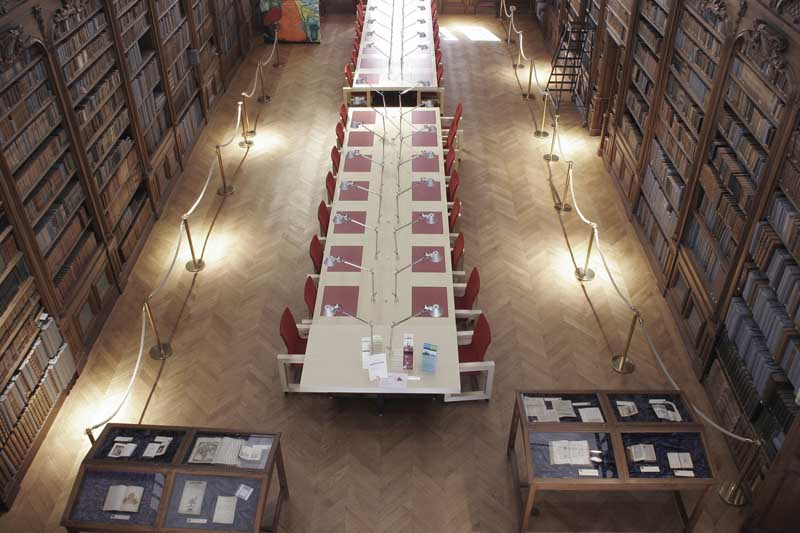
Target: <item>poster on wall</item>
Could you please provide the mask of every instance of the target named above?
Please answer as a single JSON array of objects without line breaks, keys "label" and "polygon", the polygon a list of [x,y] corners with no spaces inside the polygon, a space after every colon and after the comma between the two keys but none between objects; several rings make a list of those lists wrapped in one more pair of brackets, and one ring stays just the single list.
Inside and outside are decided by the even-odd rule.
[{"label": "poster on wall", "polygon": [[303,42],[320,43],[320,23],[319,0],[260,0],[259,7],[263,26],[269,38],[274,35],[270,28],[275,22],[279,22],[279,39],[283,42]]}]

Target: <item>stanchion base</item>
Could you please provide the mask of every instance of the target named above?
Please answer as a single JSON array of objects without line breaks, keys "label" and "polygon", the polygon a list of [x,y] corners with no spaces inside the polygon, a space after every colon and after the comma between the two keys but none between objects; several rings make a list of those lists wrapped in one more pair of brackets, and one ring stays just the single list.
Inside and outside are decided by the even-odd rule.
[{"label": "stanchion base", "polygon": [[612,357],[611,366],[613,370],[619,373],[626,374],[632,373],[635,369],[635,365],[626,358],[621,355],[616,355]]},{"label": "stanchion base", "polygon": [[257,136],[256,135],[256,131],[254,130],[247,130],[249,131],[245,132],[245,137],[249,139],[249,138]]},{"label": "stanchion base", "polygon": [[587,282],[592,281],[595,277],[595,272],[591,268],[585,269],[578,267],[574,272],[576,279],[583,282]]},{"label": "stanchion base", "polygon": [[545,131],[537,130],[534,132],[534,136],[538,138],[545,138],[549,136],[549,132]]},{"label": "stanchion base", "polygon": [[236,188],[232,185],[223,185],[225,186],[220,186],[217,191],[217,195],[222,196],[228,196],[233,194],[236,190]]},{"label": "stanchion base", "polygon": [[546,161],[555,162],[559,161],[559,156],[556,154],[545,154],[542,158]]},{"label": "stanchion base", "polygon": [[555,202],[554,207],[557,211],[562,212],[570,212],[572,209],[571,205],[565,202]]},{"label": "stanchion base", "polygon": [[720,484],[718,494],[721,500],[728,505],[738,507],[742,507],[748,502],[744,491],[736,482],[726,482]]},{"label": "stanchion base", "polygon": [[158,360],[163,360],[168,358],[173,355],[173,351],[170,343],[162,343],[159,345],[155,345],[150,348],[149,353],[151,359]]},{"label": "stanchion base", "polygon": [[204,261],[201,259],[196,262],[190,261],[186,263],[186,270],[194,273],[202,271],[206,265]]},{"label": "stanchion base", "polygon": [[246,149],[252,147],[254,144],[255,143],[251,140],[244,140],[239,143],[239,147],[242,148]]},{"label": "stanchion base", "polygon": [[263,95],[265,96],[259,96],[257,100],[261,103],[269,103],[271,100],[271,96],[267,95]]},{"label": "stanchion base", "polygon": [[517,69],[522,69],[526,67],[522,64],[518,64],[514,63],[516,64],[512,64],[512,68]]}]

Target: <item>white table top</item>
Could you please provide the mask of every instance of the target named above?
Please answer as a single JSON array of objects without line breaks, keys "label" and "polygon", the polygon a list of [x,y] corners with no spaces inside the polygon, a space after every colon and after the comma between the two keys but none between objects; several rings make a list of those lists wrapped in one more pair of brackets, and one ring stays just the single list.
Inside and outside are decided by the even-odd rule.
[{"label": "white table top", "polygon": [[[366,109],[351,107],[335,197],[331,209],[332,217],[325,247],[325,256],[341,255],[357,265],[374,270],[376,297],[372,302],[371,274],[340,264],[333,267],[323,266],[319,282],[315,312],[311,326],[300,385],[306,392],[395,393],[459,393],[460,384],[444,163],[439,109],[425,108],[413,111],[409,108]],[[388,371],[420,378],[408,381],[407,389],[400,390],[381,387],[379,381],[370,381],[367,370],[362,368],[361,339],[369,336],[370,327],[348,316],[325,317],[322,311],[324,305],[338,303],[357,316],[374,324],[374,334],[388,340],[392,322],[398,322],[435,300],[440,302],[443,316],[436,319],[424,314],[394,327],[391,352],[387,352]],[[397,302],[394,296],[395,272],[433,248],[440,250],[442,262],[437,264],[425,261],[400,273],[398,279]],[[421,354],[423,343],[438,344],[438,360],[435,373],[422,372]],[[401,370],[403,334],[414,334],[414,370]],[[363,219],[370,229],[365,229],[351,223],[334,224],[336,214],[346,212]],[[435,225],[420,221],[397,231],[398,257],[394,249],[395,228],[419,219],[419,213],[434,213]],[[354,188],[343,192],[341,183],[352,180],[382,196]],[[399,212],[396,206],[397,191],[410,187],[413,181],[417,185],[399,196]],[[427,187],[419,181],[424,177],[434,179],[434,187]],[[385,122],[385,146],[379,137],[384,135],[383,112],[389,117]],[[401,113],[403,142],[399,140]],[[353,120],[365,122],[354,128]],[[374,158],[371,162],[355,153]],[[378,257],[376,251],[376,227],[377,231]]]},{"label": "white table top", "polygon": [[369,0],[365,12],[365,20],[353,84],[353,88],[399,91],[416,86],[423,87],[437,87],[436,61],[430,0]]}]

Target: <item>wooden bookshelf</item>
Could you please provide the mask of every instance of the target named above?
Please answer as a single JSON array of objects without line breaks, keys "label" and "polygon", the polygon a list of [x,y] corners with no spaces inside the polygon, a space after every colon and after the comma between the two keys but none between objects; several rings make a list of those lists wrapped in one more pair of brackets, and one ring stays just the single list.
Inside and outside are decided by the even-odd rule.
[{"label": "wooden bookshelf", "polygon": [[[800,180],[800,85],[800,25],[772,2],[750,2],[744,11],[738,3],[701,0],[607,0],[605,5],[589,6],[586,19],[600,23],[591,60],[586,62],[587,77],[596,76],[598,90],[617,97],[610,105],[602,154],[677,323],[695,369],[713,403],[718,420],[729,429],[761,439],[764,444],[760,459],[748,480],[757,504],[751,525],[755,531],[774,531],[757,524],[769,522],[765,509],[774,509],[774,500],[757,495],[762,486],[774,496],[787,483],[778,470],[797,456],[800,377]],[[740,467],[750,451],[732,439],[727,444]]]}]

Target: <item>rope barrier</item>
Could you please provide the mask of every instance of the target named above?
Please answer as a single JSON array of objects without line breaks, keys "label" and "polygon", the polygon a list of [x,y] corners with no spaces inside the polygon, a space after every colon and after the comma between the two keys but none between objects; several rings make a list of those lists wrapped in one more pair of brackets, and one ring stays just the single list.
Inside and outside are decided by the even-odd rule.
[{"label": "rope barrier", "polygon": [[269,64],[273,57],[277,46],[278,36],[278,31],[276,30],[272,48],[269,57],[264,61],[259,61],[257,64],[254,77],[251,91],[241,93],[247,98],[252,98],[256,90],[260,76],[263,67]]}]

